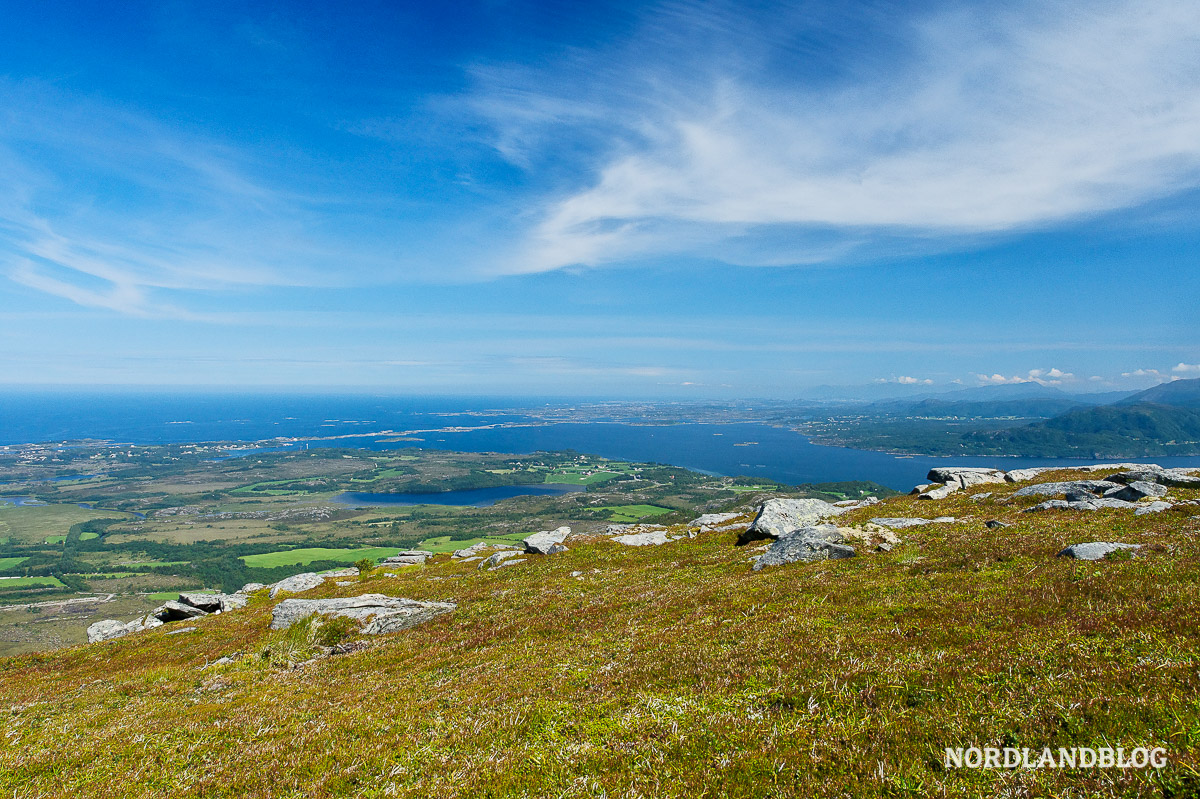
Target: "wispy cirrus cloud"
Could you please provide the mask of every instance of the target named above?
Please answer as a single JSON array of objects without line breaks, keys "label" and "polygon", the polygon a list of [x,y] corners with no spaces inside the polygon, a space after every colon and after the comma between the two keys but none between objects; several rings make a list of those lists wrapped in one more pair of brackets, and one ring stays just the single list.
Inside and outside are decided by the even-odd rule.
[{"label": "wispy cirrus cloud", "polygon": [[896,20],[892,35],[866,37],[865,46],[888,49],[888,58],[878,58],[842,40],[833,54],[797,45],[820,36],[837,41],[836,31],[811,29],[812,9],[769,7],[754,13],[723,4],[667,4],[646,15],[639,34],[612,47],[566,53],[559,62],[537,69],[479,68],[479,90],[468,101],[492,122],[496,149],[522,168],[544,168],[558,152],[548,142],[566,141],[586,152],[577,181],[549,194],[521,252],[501,269],[532,272],[669,254],[704,255],[738,263],[773,264],[837,260],[872,245],[937,247],[936,242],[1047,226],[1132,206],[1200,185],[1200,53],[1193,32],[1200,27],[1200,5],[1177,0],[1148,5],[1134,2],[1027,4]]}]

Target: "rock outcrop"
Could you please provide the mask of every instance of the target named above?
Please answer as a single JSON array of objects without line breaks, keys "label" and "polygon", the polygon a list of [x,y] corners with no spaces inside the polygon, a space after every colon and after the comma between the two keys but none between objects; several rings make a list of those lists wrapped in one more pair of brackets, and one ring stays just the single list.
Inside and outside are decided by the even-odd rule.
[{"label": "rock outcrop", "polygon": [[939,517],[931,519],[908,517],[878,517],[870,519],[870,523],[893,529],[903,529],[931,524],[953,523],[957,520],[953,517]]},{"label": "rock outcrop", "polygon": [[407,550],[386,558],[379,562],[380,567],[390,566],[393,567],[398,567],[414,565],[423,565],[429,557],[433,556],[433,552],[422,550]]},{"label": "rock outcrop", "polygon": [[326,599],[285,599],[274,608],[270,628],[276,630],[286,629],[296,622],[315,614],[350,618],[361,624],[363,633],[373,635],[393,632],[409,628],[454,610],[457,605],[447,602],[432,602],[390,597],[379,594],[365,594],[357,597]]}]

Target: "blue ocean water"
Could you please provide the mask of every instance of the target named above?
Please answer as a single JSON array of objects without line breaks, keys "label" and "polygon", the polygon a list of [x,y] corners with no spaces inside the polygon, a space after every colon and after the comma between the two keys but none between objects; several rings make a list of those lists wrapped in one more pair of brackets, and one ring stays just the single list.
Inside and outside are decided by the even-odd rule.
[{"label": "blue ocean water", "polygon": [[[815,445],[794,431],[758,424],[686,424],[647,426],[606,423],[541,423],[530,414],[552,402],[493,398],[201,394],[114,394],[0,393],[0,444],[98,439],[141,444],[223,441],[262,442],[267,449],[327,446],[382,449],[420,448],[522,454],[538,451],[571,450],[617,459],[662,463],[730,476],[766,477],[788,483],[871,480],[903,491],[922,481],[930,467],[948,463],[1009,468],[1080,463],[1062,459],[899,457],[883,453]],[[1200,467],[1200,456],[1150,459],[1163,465]],[[276,438],[311,440],[278,442]]]},{"label": "blue ocean water", "polygon": [[392,506],[409,506],[429,504],[457,506],[490,507],[500,500],[521,496],[555,496],[583,491],[583,486],[567,485],[519,485],[444,492],[433,494],[412,494],[349,492],[337,495],[332,500],[351,507]]}]

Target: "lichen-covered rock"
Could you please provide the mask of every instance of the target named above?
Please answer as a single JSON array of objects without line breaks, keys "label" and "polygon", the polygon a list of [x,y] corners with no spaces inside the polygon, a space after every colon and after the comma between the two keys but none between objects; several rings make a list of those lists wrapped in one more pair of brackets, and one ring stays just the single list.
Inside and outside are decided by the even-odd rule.
[{"label": "lichen-covered rock", "polygon": [[1120,543],[1102,542],[1088,542],[1070,546],[1059,552],[1057,556],[1092,561],[1101,559],[1113,552],[1124,550],[1135,550],[1140,549],[1140,545]]},{"label": "lichen-covered rock", "polygon": [[504,550],[495,553],[480,562],[478,568],[482,569],[486,568],[491,569],[499,568],[506,559],[513,558],[521,554],[515,550]]},{"label": "lichen-covered rock", "polygon": [[259,582],[251,582],[244,585],[237,593],[244,594],[250,594],[268,587],[264,584]]},{"label": "lichen-covered rock", "polygon": [[409,628],[455,609],[457,605],[447,602],[431,602],[391,597],[379,594],[365,594],[357,597],[326,599],[285,599],[274,608],[270,628],[277,630],[286,629],[296,622],[315,614],[350,618],[362,624],[362,632],[366,634],[381,634]]},{"label": "lichen-covered rock", "polygon": [[940,483],[948,487],[952,486],[958,489],[966,488],[975,485],[1005,482],[1005,472],[996,469],[980,467],[935,467],[928,472],[926,478],[934,483]]},{"label": "lichen-covered rock", "polygon": [[169,600],[152,613],[160,620],[166,622],[197,618],[203,616],[209,615],[207,611],[195,607],[178,601]]},{"label": "lichen-covered rock", "polygon": [[1034,479],[1041,474],[1053,470],[1058,467],[1033,467],[1030,468],[1011,470],[1005,473],[1005,481],[1011,483],[1023,482]]},{"label": "lichen-covered rock", "polygon": [[939,517],[931,519],[908,517],[877,517],[870,520],[871,523],[886,527],[893,529],[903,529],[912,527],[938,523],[952,523],[957,520],[953,517]]},{"label": "lichen-covered rock", "polygon": [[301,573],[284,579],[272,585],[269,594],[269,598],[274,598],[283,593],[300,593],[320,586],[325,580],[325,576],[314,573]]},{"label": "lichen-covered rock", "polygon": [[1052,499],[1026,509],[1022,512],[1036,512],[1055,509],[1064,509],[1084,511],[1093,511],[1103,509],[1126,509],[1139,507],[1134,503],[1117,499],[1096,497],[1087,499],[1070,499],[1066,500]]},{"label": "lichen-covered rock", "polygon": [[764,502],[752,524],[738,537],[738,544],[743,545],[755,540],[774,539],[781,539],[803,528],[808,527],[824,519],[846,512],[849,509],[837,507],[820,499],[772,499]]},{"label": "lichen-covered rock", "polygon": [[1112,481],[1129,484],[1136,482],[1144,482],[1157,484],[1163,486],[1183,488],[1195,488],[1200,487],[1200,477],[1189,475],[1187,470],[1162,468],[1156,465],[1145,465],[1140,467],[1114,474],[1105,479]]},{"label": "lichen-covered rock", "polygon": [[794,562],[809,562],[853,557],[856,553],[853,547],[846,545],[843,533],[835,525],[816,525],[803,528],[775,541],[764,554],[756,559],[753,568],[756,572],[768,566],[781,565]]},{"label": "lichen-covered rock", "polygon": [[220,605],[219,610],[224,613],[243,608],[248,604],[250,598],[246,595],[239,592],[234,594],[224,594],[220,595]]},{"label": "lichen-covered rock", "polygon": [[1111,489],[1105,492],[1102,496],[1133,502],[1146,498],[1154,498],[1161,497],[1167,494],[1168,490],[1165,486],[1157,483],[1138,480],[1121,487]]},{"label": "lichen-covered rock", "polygon": [[1022,497],[1027,496],[1058,496],[1085,493],[1098,496],[1109,490],[1122,487],[1120,484],[1105,480],[1078,480],[1076,481],[1052,482],[1035,484],[1024,487],[1015,492],[1014,496]]},{"label": "lichen-covered rock", "polygon": [[191,592],[179,593],[178,601],[182,603],[209,613],[217,611],[221,609],[221,601],[222,594]]},{"label": "lichen-covered rock", "polygon": [[627,546],[652,546],[661,545],[677,539],[679,537],[669,537],[665,529],[660,530],[616,536],[611,539],[615,542]]},{"label": "lichen-covered rock", "polygon": [[1160,501],[1157,501],[1139,505],[1134,512],[1135,515],[1144,515],[1152,513],[1158,513],[1173,507],[1172,503]]},{"label": "lichen-covered rock", "polygon": [[108,619],[93,623],[87,629],[88,643],[94,643],[109,640],[125,636],[131,632],[126,624],[116,620]]},{"label": "lichen-covered rock", "polygon": [[940,500],[959,490],[960,486],[956,484],[950,484],[946,485],[940,484],[934,484],[926,490],[918,493],[918,499],[927,500]]},{"label": "lichen-covered rock", "polygon": [[532,554],[550,555],[566,551],[566,547],[562,544],[571,533],[571,527],[563,526],[551,531],[543,531],[530,535],[523,540],[525,552]]}]

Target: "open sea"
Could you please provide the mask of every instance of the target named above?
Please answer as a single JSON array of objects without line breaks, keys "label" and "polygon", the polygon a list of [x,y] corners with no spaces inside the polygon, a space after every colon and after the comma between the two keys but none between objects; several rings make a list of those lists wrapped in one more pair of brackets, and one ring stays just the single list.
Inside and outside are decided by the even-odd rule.
[{"label": "open sea", "polygon": [[[794,431],[760,424],[682,424],[649,426],[607,423],[544,423],[534,416],[540,408],[567,406],[571,403],[487,398],[288,395],[81,393],[12,392],[0,395],[0,445],[97,439],[143,445],[211,441],[263,442],[265,450],[331,446],[379,450],[417,448],[520,454],[568,449],[615,459],[663,463],[722,475],[766,477],[788,483],[870,480],[903,491],[921,482],[931,466],[952,464],[1015,468],[1088,462],[1076,460],[1015,458],[944,458],[896,456],[883,453],[815,445]],[[1200,467],[1200,456],[1148,459],[1166,466]]]}]

